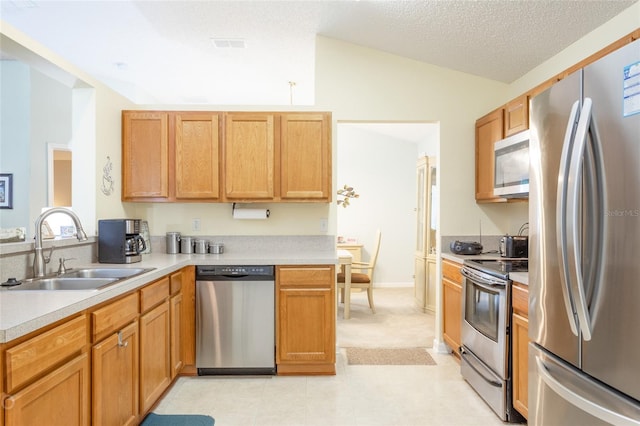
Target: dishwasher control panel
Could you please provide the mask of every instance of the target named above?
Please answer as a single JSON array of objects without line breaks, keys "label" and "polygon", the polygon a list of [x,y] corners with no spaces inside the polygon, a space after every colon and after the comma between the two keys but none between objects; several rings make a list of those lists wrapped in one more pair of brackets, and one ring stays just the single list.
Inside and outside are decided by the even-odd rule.
[{"label": "dishwasher control panel", "polygon": [[268,265],[208,265],[204,266],[196,266],[196,278],[210,277],[215,276],[274,276],[274,266]]}]

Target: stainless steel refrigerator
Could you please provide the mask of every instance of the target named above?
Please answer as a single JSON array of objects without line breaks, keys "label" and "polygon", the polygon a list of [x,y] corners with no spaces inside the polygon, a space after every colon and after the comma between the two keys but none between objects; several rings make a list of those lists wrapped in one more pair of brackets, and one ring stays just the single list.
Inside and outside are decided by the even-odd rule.
[{"label": "stainless steel refrigerator", "polygon": [[529,231],[529,338],[529,425],[594,425],[609,424],[640,425],[640,41],[635,41],[578,71],[531,99]]}]

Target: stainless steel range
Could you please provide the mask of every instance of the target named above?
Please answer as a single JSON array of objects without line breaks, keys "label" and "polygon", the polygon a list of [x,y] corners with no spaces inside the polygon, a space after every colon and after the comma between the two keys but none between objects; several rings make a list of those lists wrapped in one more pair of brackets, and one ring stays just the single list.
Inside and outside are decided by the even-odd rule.
[{"label": "stainless steel range", "polygon": [[511,312],[511,283],[508,272],[522,272],[527,271],[528,260],[491,260],[465,260],[461,272],[463,276],[462,321],[461,374],[503,421],[519,422],[525,419],[512,407],[512,378],[510,326]]}]

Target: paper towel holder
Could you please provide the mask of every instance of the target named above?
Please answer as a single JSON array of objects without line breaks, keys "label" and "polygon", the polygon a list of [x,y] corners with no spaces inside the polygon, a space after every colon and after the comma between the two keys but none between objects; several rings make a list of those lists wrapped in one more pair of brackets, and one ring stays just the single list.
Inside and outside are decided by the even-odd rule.
[{"label": "paper towel holder", "polygon": [[[238,204],[234,202],[233,204],[232,202],[232,217],[236,216],[234,215],[236,208],[236,204]],[[270,216],[270,210],[268,209],[266,209],[266,218],[269,218]]]}]

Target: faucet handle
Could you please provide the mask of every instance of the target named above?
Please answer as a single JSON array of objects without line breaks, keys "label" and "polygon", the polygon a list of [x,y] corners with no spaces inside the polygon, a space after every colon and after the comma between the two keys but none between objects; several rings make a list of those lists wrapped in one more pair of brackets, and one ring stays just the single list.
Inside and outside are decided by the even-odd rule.
[{"label": "faucet handle", "polygon": [[58,275],[66,273],[69,269],[73,269],[71,268],[67,268],[65,264],[65,261],[70,260],[75,260],[75,258],[66,258],[66,259],[61,257],[60,259],[59,257],[59,262]]},{"label": "faucet handle", "polygon": [[53,252],[56,247],[52,245],[50,248],[49,254],[48,256],[44,256],[43,254],[44,262],[46,264],[48,264],[50,262],[52,255]]}]

